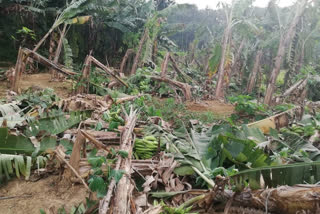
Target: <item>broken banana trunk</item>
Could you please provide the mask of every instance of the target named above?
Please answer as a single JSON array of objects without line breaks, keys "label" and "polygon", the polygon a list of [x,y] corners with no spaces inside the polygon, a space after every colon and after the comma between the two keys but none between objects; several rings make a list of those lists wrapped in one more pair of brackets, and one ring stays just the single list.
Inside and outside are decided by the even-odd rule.
[{"label": "broken banana trunk", "polygon": [[[252,191],[249,189],[235,195],[233,201],[233,205],[239,205],[252,208],[263,210],[267,213],[284,213],[288,214],[305,213],[319,213],[320,211],[319,203],[320,199],[320,186],[316,185],[297,185],[292,187],[288,186],[281,186],[277,188],[264,189]],[[229,192],[229,197],[231,197],[233,193]]]},{"label": "broken banana trunk", "polygon": [[125,172],[123,176],[118,183],[117,188],[116,185],[116,181],[113,177],[109,185],[107,195],[100,201],[99,210],[99,214],[104,214],[108,213],[110,203],[114,188],[116,188],[113,207],[112,213],[127,213],[129,209],[128,205],[128,201],[130,201],[130,195],[129,193],[131,189],[131,180],[130,176],[131,172],[131,156],[133,148],[132,139],[133,130],[136,123],[137,117],[137,112],[131,109],[130,114],[126,118],[126,125],[122,133],[121,138],[120,150],[128,152],[128,158],[125,159],[118,155],[115,170],[121,169]]},{"label": "broken banana trunk", "polygon": [[264,134],[268,134],[270,131],[270,129],[279,129],[287,126],[295,120],[301,120],[303,113],[303,107],[299,106],[294,108],[276,115],[267,118],[253,123],[248,124],[248,127],[253,128],[259,128]]}]

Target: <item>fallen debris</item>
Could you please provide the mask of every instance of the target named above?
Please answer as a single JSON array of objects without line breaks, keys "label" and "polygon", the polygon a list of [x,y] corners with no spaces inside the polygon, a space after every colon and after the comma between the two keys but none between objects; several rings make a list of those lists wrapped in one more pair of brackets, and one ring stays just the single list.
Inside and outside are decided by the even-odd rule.
[{"label": "fallen debris", "polygon": [[[128,200],[130,196],[130,189],[131,183],[130,179],[131,169],[131,158],[127,159],[123,159],[120,155],[118,155],[116,165],[114,170],[124,169],[124,176],[120,180],[116,188],[115,197],[116,198],[114,208],[113,212],[118,213],[126,213],[129,209],[127,205]],[[136,112],[131,109],[129,114],[126,118],[126,125],[122,134],[120,148],[120,150],[125,151],[129,154],[128,155],[132,154],[132,135],[135,124],[137,119]],[[113,190],[116,185],[116,181],[113,177],[109,185],[107,195],[100,201],[99,210],[99,214],[107,214],[109,208],[109,204],[113,193]]]}]

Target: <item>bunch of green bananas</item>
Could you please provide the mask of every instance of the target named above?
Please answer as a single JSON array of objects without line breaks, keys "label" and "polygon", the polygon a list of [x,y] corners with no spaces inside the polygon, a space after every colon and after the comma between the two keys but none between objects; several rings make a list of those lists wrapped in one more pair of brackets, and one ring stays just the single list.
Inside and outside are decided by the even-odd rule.
[{"label": "bunch of green bananas", "polygon": [[135,140],[134,149],[134,154],[136,159],[149,159],[153,157],[157,151],[158,147],[158,143],[157,139],[153,136],[147,136],[142,139],[137,139]]},{"label": "bunch of green bananas", "polygon": [[300,126],[298,126],[294,124],[291,126],[291,131],[292,131],[300,135],[302,135],[304,132],[304,128]]},{"label": "bunch of green bananas", "polygon": [[124,120],[120,115],[121,109],[116,110],[118,111],[111,112],[108,110],[103,114],[103,118],[105,121],[110,123],[111,122],[118,122],[122,124],[124,124]]}]

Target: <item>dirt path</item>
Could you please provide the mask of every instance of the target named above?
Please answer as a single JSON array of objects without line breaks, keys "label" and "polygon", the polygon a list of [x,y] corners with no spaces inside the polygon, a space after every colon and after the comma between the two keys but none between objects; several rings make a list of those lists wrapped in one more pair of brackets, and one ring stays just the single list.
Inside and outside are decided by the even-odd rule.
[{"label": "dirt path", "polygon": [[233,105],[224,103],[217,100],[208,100],[206,101],[201,101],[197,103],[195,102],[187,102],[186,105],[188,110],[194,112],[211,112],[216,115],[221,116],[230,116],[234,111],[234,107]]},{"label": "dirt path", "polygon": [[[46,88],[52,88],[59,97],[64,98],[68,97],[68,96],[71,92],[72,87],[71,82],[65,81],[58,82],[54,82],[50,81],[51,77],[49,73],[40,73],[36,74],[24,74],[21,79],[21,85],[22,91],[32,87],[45,89]],[[6,90],[10,89],[9,88],[9,86],[8,82],[0,82],[0,98],[4,98],[6,94]]]},{"label": "dirt path", "polygon": [[0,214],[36,214],[40,213],[40,209],[42,209],[48,213],[50,208],[57,210],[63,207],[69,212],[72,206],[77,206],[83,202],[87,196],[88,198],[87,190],[81,185],[76,185],[69,187],[71,188],[62,187],[57,184],[59,177],[57,176],[49,176],[48,178],[42,179],[36,182],[30,182],[17,179],[12,180],[6,185],[0,188],[0,198],[3,197],[16,196],[29,195],[32,197],[18,198],[0,200]]}]

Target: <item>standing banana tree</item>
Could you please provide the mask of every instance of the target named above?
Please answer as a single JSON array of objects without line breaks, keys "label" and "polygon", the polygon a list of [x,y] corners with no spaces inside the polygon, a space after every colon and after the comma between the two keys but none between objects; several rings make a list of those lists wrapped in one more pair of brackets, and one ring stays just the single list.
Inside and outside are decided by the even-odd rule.
[{"label": "standing banana tree", "polygon": [[263,53],[262,49],[261,51],[260,49],[257,53],[255,60],[254,66],[252,70],[252,74],[251,72],[250,76],[247,86],[247,93],[252,93],[252,91],[254,87],[256,81],[256,77],[260,67],[260,63]]},{"label": "standing banana tree", "polygon": [[[301,23],[301,28],[303,29],[297,36],[299,41],[297,41],[296,49],[292,49],[291,51],[295,53],[296,58],[291,57],[289,63],[294,65],[290,67],[291,69],[286,73],[289,75],[286,75],[287,78],[285,82],[291,83],[294,76],[296,76],[302,68],[304,63],[308,60],[305,56],[306,56],[306,52],[312,53],[315,49],[313,42],[317,42],[318,36],[320,32],[320,14],[316,6],[312,6],[314,7],[308,7],[306,10],[306,14],[303,18],[302,22]],[[292,59],[294,59],[294,62],[292,63]],[[289,84],[286,85],[289,86]]]},{"label": "standing banana tree", "polygon": [[275,83],[280,72],[281,64],[282,64],[285,53],[286,48],[288,45],[292,40],[293,36],[294,36],[296,27],[300,19],[303,14],[308,3],[308,0],[304,0],[300,1],[297,1],[295,15],[285,35],[280,35],[280,40],[277,55],[274,62],[273,69],[271,74],[264,101],[265,104],[270,105],[272,101],[272,96],[274,92],[275,88]]},{"label": "standing banana tree", "polygon": [[228,49],[230,49],[230,45],[232,37],[232,31],[235,26],[241,23],[248,26],[249,27],[256,27],[246,19],[249,17],[245,17],[245,13],[247,9],[251,6],[253,1],[251,0],[239,1],[241,0],[233,0],[231,6],[225,5],[227,4],[220,3],[223,7],[225,12],[226,20],[226,27],[224,31],[222,42],[221,58],[220,61],[218,71],[218,78],[215,92],[215,96],[218,98],[223,98],[224,96],[224,87],[225,89],[224,83],[226,72],[225,65],[226,61],[226,57],[228,53]]},{"label": "standing banana tree", "polygon": [[218,79],[216,87],[215,96],[219,98],[223,98],[224,96],[224,90],[223,86],[224,82],[225,71],[224,67],[225,63],[225,59],[228,46],[229,42],[230,35],[231,33],[231,29],[234,23],[233,22],[233,8],[234,4],[233,3],[228,14],[227,8],[225,8],[226,17],[227,23],[227,25],[224,31],[223,38],[222,49],[221,58],[218,71]]}]

